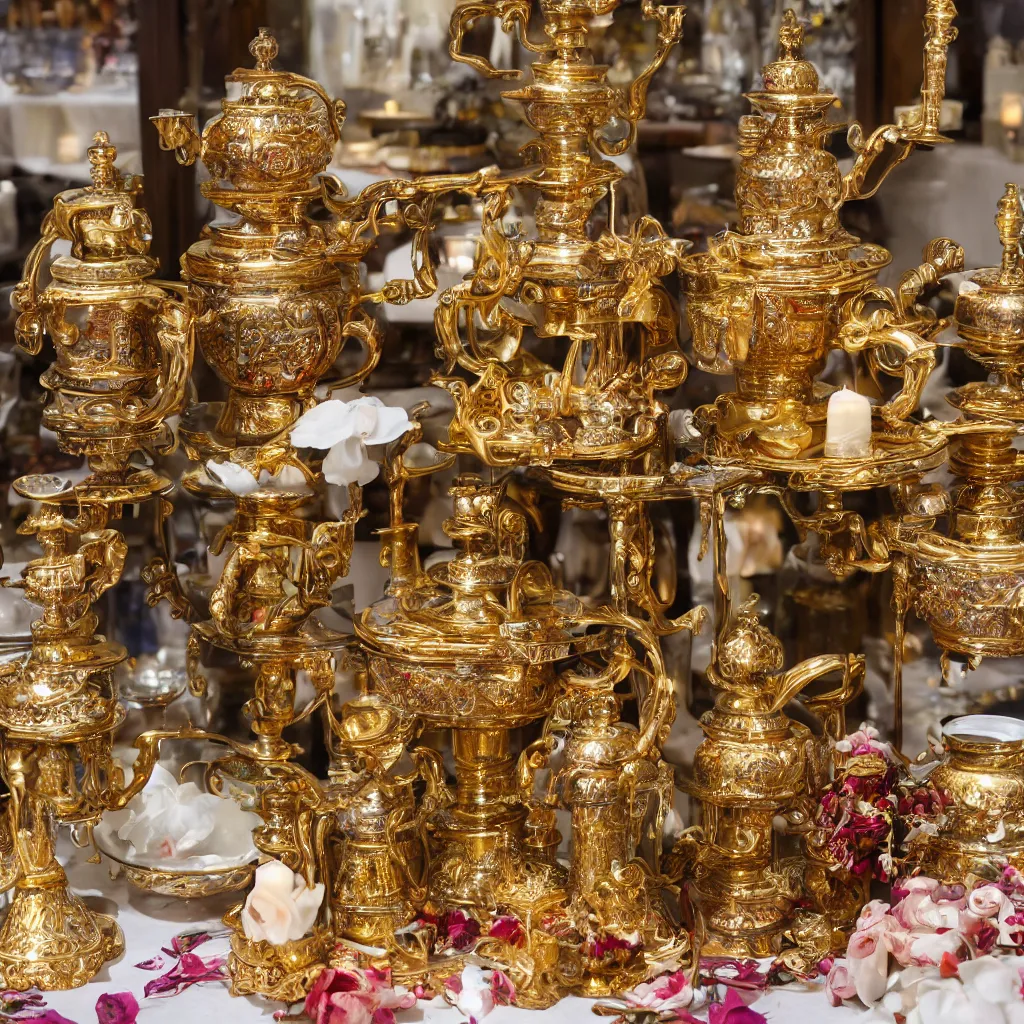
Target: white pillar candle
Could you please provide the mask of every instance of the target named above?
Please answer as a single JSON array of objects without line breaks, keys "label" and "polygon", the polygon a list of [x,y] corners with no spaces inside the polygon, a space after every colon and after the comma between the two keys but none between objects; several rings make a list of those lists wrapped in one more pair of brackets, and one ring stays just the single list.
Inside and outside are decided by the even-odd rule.
[{"label": "white pillar candle", "polygon": [[828,402],[825,456],[833,458],[856,458],[869,455],[871,451],[871,428],[872,412],[869,398],[845,388],[832,394]]}]

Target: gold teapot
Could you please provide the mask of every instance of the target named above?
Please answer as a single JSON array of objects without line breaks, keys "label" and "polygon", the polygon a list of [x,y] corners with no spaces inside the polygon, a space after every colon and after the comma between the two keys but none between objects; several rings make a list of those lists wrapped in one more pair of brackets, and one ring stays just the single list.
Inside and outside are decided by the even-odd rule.
[{"label": "gold teapot", "polygon": [[[332,732],[336,748],[326,798],[337,806],[336,827],[332,832],[334,873],[330,898],[334,925],[341,936],[364,944],[387,948],[393,946],[395,931],[408,923],[426,896],[425,869],[429,861],[427,822],[449,799],[442,757],[426,746],[411,750],[411,771],[400,764],[420,725],[375,695],[367,695],[345,704]],[[426,784],[424,794],[417,803],[413,786],[418,783]]]},{"label": "gold teapot", "polygon": [[[98,132],[88,152],[93,183],[59,194],[44,222],[40,239],[29,255],[13,300],[19,315],[15,335],[20,346],[32,355],[40,353],[45,333],[52,338],[56,359],[40,380],[50,395],[43,414],[43,424],[56,433],[62,450],[87,456],[94,469],[107,473],[123,473],[133,452],[172,442],[165,420],[183,408],[192,358],[192,341],[184,306],[169,288],[151,281],[158,264],[148,255],[152,230],[148,214],[136,204],[142,188],[141,177],[123,178],[116,168],[116,150],[103,132]],[[39,279],[53,245],[59,240],[71,242],[71,254],[56,258],[49,267],[52,281],[40,292]]]},{"label": "gold teapot", "polygon": [[[864,671],[864,656],[826,655],[812,658],[783,673],[783,644],[758,622],[755,596],[739,610],[736,622],[721,639],[709,678],[719,692],[714,708],[700,719],[705,738],[695,752],[692,781],[688,789],[700,806],[700,840],[685,836],[681,849],[690,848],[695,864],[689,892],[704,921],[709,948],[733,956],[771,956],[778,952],[799,892],[794,874],[784,866],[775,822],[827,779],[828,734],[816,740],[810,729],[784,714],[786,704],[815,682],[832,673],[842,672],[842,684],[834,691],[814,697],[816,708],[838,711],[858,694]],[[833,715],[833,727],[842,731],[842,714]]]},{"label": "gold teapot", "polygon": [[[264,28],[249,46],[257,67],[237,70],[226,80],[240,87],[239,98],[222,100],[222,114],[207,125],[200,139],[193,115],[168,109],[151,119],[160,133],[162,146],[187,165],[201,157],[213,179],[200,186],[205,197],[238,215],[233,222],[212,224],[181,259],[198,342],[204,358],[230,390],[226,404],[189,410],[182,438],[204,450],[229,450],[234,442],[250,444],[268,440],[291,425],[341,350],[347,308],[359,284],[327,259],[325,230],[307,217],[306,208],[321,192],[315,176],[326,169],[339,138],[345,105],[329,99],[318,84],[300,76],[271,69],[278,45]],[[362,378],[379,355],[370,343],[365,367],[346,384]]]},{"label": "gold teapot", "polygon": [[1015,718],[985,714],[960,717],[946,723],[941,731],[946,756],[929,772],[928,781],[942,793],[944,819],[933,835],[923,831],[910,843],[909,860],[927,873],[945,881],[962,883],[971,875],[998,881],[1005,865],[1024,868],[1024,722]]},{"label": "gold teapot", "polygon": [[332,157],[346,113],[345,102],[331,100],[317,82],[297,74],[272,70],[278,51],[276,40],[264,27],[248,47],[257,64],[254,69],[238,69],[225,80],[240,87],[236,97],[223,99],[221,114],[206,125],[201,137],[197,132],[195,116],[179,110],[163,110],[152,119],[160,131],[164,147],[175,152],[180,161],[189,163],[199,158],[209,170],[214,183],[210,191],[219,191],[222,182],[241,193],[238,202],[270,202],[282,192],[320,191],[310,183]]}]

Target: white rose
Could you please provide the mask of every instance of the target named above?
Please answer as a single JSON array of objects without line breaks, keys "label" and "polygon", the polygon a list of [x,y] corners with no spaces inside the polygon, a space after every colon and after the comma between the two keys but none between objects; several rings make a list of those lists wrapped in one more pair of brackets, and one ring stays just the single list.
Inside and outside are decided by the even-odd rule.
[{"label": "white rose", "polygon": [[375,479],[379,471],[377,463],[370,459],[366,450],[368,446],[391,443],[413,427],[405,408],[387,406],[375,397],[365,396],[349,402],[330,400],[319,404],[299,418],[290,434],[292,444],[300,448],[329,449],[323,464],[324,477],[330,483],[344,486],[356,483],[362,486]]},{"label": "white rose", "polygon": [[193,851],[213,833],[222,799],[214,795],[204,793],[193,783],[179,784],[173,775],[157,763],[146,786],[126,808],[126,820],[117,823],[117,837],[130,843],[136,855],[147,857],[156,856],[167,859],[181,858]]},{"label": "white rose", "polygon": [[254,887],[246,899],[241,916],[243,931],[250,941],[266,941],[275,947],[301,939],[311,931],[323,901],[325,889],[323,883],[308,889],[304,879],[281,862],[271,860],[259,866],[255,873]]}]

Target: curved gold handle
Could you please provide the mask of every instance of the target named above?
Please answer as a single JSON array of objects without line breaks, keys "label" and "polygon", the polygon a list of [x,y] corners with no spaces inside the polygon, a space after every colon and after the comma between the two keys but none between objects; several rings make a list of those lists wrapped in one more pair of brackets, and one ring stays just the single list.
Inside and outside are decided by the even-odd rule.
[{"label": "curved gold handle", "polygon": [[826,732],[834,742],[842,739],[845,732],[845,709],[848,704],[859,696],[863,689],[866,670],[866,660],[864,656],[848,654],[841,684],[835,689],[824,694],[804,698],[803,704],[821,720],[825,727]]},{"label": "curved gold handle", "polygon": [[[600,625],[623,628],[642,645],[650,664],[650,669],[642,669],[651,679],[650,690],[640,709],[640,733],[637,743],[637,751],[642,757],[651,751],[663,730],[667,730],[675,718],[676,707],[674,682],[667,672],[658,637],[648,623],[613,608],[604,608],[588,612],[577,619],[579,626]],[[695,633],[699,633],[708,615],[703,606],[698,606],[676,622]],[[634,661],[628,668],[641,668]]]},{"label": "curved gold handle", "polygon": [[278,76],[291,84],[314,93],[324,105],[335,143],[340,141],[343,127],[347,116],[347,105],[343,99],[332,99],[318,82],[305,76],[290,72],[276,72]]},{"label": "curved gold handle", "polygon": [[191,374],[194,350],[195,318],[187,303],[166,296],[160,303],[155,315],[156,325],[156,335],[161,355],[161,366],[157,381],[157,396],[139,422],[143,424],[158,424],[181,412],[186,403],[188,386]]},{"label": "curved gold handle", "polygon": [[545,563],[538,561],[529,561],[521,565],[517,571],[509,588],[508,597],[508,616],[513,622],[525,618],[527,605],[532,601],[537,599],[544,600],[554,592],[554,586],[550,571]]},{"label": "curved gold handle", "polygon": [[53,245],[61,236],[55,214],[51,210],[44,219],[39,239],[30,252],[25,263],[22,276],[12,295],[12,306],[19,315],[14,329],[17,345],[30,355],[35,356],[41,352],[45,333],[44,314],[39,293],[39,279],[43,265],[49,256]]},{"label": "curved gold handle", "polygon": [[617,113],[628,125],[627,135],[617,142],[610,142],[598,133],[593,136],[594,146],[605,155],[612,156],[624,154],[636,141],[637,123],[645,117],[647,95],[651,79],[663,66],[674,47],[681,41],[685,7],[654,4],[653,0],[643,0],[642,11],[644,19],[658,21],[657,48],[649,64],[631,84],[618,105]]},{"label": "curved gold handle", "polygon": [[820,655],[804,661],[788,671],[781,678],[780,689],[770,709],[773,713],[782,710],[786,703],[811,683],[834,671],[843,670],[843,680],[839,687],[827,693],[804,700],[805,705],[814,711],[829,710],[847,703],[855,698],[862,689],[866,665],[864,655]]},{"label": "curved gold handle", "polygon": [[361,342],[366,351],[366,356],[360,368],[347,376],[336,380],[325,381],[329,393],[356,385],[366,379],[379,363],[382,353],[382,341],[379,327],[376,320],[364,310],[358,308],[342,327],[341,334],[343,349],[346,339],[353,338]]},{"label": "curved gold handle", "polygon": [[476,21],[482,18],[493,18],[500,21],[502,30],[506,32],[517,30],[521,44],[532,52],[545,52],[546,47],[531,43],[527,35],[531,4],[530,0],[470,0],[459,5],[453,13],[450,24],[450,39],[449,54],[454,61],[469,65],[488,78],[517,79],[522,77],[522,72],[516,69],[497,69],[488,59],[462,52],[462,44],[466,33]]},{"label": "curved gold handle", "polygon": [[[932,335],[942,328],[943,322],[916,316],[905,294],[882,288],[869,288],[847,303],[838,337],[839,346],[849,354],[865,354],[873,374],[880,372],[903,378],[903,387],[884,405],[878,408],[878,413],[889,426],[899,429],[916,409],[927,381],[936,364],[936,344],[926,338],[925,333]],[[903,354],[899,366],[884,357],[894,349]],[[865,306],[880,301],[884,306],[864,315]]]},{"label": "curved gold handle", "polygon": [[159,114],[149,117],[150,122],[158,132],[160,147],[162,151],[174,153],[177,162],[184,166],[191,166],[200,155],[202,146],[200,135],[198,131],[196,114],[185,111],[171,108],[161,110]]}]

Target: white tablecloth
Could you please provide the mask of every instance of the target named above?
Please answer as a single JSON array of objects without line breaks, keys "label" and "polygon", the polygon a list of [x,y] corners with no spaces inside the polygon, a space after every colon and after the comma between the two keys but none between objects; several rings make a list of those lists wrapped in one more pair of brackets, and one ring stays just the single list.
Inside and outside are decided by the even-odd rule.
[{"label": "white tablecloth", "polygon": [[[94,909],[114,916],[125,934],[126,952],[118,961],[107,965],[90,984],[78,990],[45,994],[46,1004],[76,1024],[96,1024],[96,1000],[104,993],[131,991],[140,1004],[139,1024],[196,1024],[271,1021],[273,1012],[282,1007],[254,998],[231,998],[225,984],[215,983],[194,986],[174,997],[144,999],[144,985],[174,965],[169,957],[162,972],[141,970],[133,965],[157,955],[175,935],[207,927],[220,928],[220,916],[232,902],[231,896],[215,900],[191,902],[155,896],[137,891],[120,880],[111,881],[107,867],[87,863],[83,852],[75,851],[68,865],[72,884]],[[831,1009],[821,989],[790,988],[776,989],[757,1003],[755,1008],[767,1016],[770,1024],[840,1024],[857,1019],[859,1012],[849,1008]],[[487,1019],[487,1024],[582,1024],[603,1019],[592,1014],[587,1000],[570,998],[541,1013],[500,1006]],[[399,1015],[399,1024],[456,1024],[464,1018],[439,1000],[432,1003],[419,1002],[416,1007]],[[215,951],[201,945],[195,952],[201,956]]]}]

